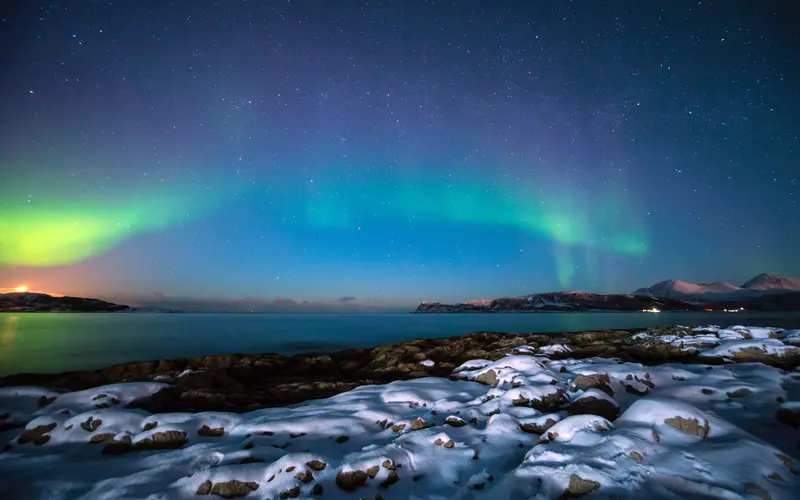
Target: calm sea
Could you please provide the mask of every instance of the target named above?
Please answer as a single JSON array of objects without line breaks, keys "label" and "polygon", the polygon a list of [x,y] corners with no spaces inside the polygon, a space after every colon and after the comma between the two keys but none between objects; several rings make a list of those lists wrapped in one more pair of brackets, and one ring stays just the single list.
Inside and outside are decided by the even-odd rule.
[{"label": "calm sea", "polygon": [[340,350],[352,347],[368,347],[411,339],[456,336],[478,331],[517,332],[544,332],[643,327],[662,324],[706,325],[710,324],[725,325],[738,324],[800,328],[800,313],[663,313],[558,313],[522,314],[453,314],[431,315],[398,314],[354,315],[316,314],[295,315],[153,314],[94,314],[0,313],[0,375],[22,372],[57,372],[95,368],[124,362],[231,353],[254,353],[273,352],[283,354]]}]

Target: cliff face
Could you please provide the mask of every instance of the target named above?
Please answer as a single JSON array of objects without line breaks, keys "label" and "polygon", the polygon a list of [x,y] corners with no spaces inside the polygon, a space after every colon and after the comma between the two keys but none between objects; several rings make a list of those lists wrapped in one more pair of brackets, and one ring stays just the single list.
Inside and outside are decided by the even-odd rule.
[{"label": "cliff face", "polygon": [[8,293],[0,295],[0,312],[108,312],[131,311],[130,307],[126,305],[121,305],[91,298],[67,297],[54,297],[46,294],[32,293]]}]

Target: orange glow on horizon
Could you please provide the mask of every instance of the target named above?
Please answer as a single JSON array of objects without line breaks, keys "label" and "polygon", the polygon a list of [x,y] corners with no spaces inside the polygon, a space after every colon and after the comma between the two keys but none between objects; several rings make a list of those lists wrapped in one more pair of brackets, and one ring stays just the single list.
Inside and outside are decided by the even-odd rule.
[{"label": "orange glow on horizon", "polygon": [[24,293],[28,291],[28,287],[26,285],[22,285],[15,288],[13,289],[17,292]]}]

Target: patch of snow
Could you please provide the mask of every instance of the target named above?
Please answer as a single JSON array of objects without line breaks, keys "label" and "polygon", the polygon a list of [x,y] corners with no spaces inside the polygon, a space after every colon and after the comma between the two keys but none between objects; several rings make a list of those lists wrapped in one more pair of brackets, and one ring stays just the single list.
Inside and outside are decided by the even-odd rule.
[{"label": "patch of snow", "polygon": [[420,364],[427,367],[433,367],[435,364],[435,362],[429,359],[425,359],[425,360],[420,361]]},{"label": "patch of snow", "polygon": [[[0,432],[0,448],[9,443],[12,449],[0,454],[0,498],[132,498],[194,500],[206,486],[236,480],[258,486],[246,498],[310,497],[317,484],[325,488],[323,498],[374,498],[379,491],[384,498],[444,499],[449,498],[559,498],[572,488],[604,496],[651,498],[738,498],[765,493],[774,499],[793,498],[800,487],[800,477],[792,473],[797,430],[774,419],[777,410],[800,411],[800,383],[790,373],[758,363],[728,364],[723,366],[667,364],[651,366],[603,358],[548,360],[542,356],[512,355],[496,361],[472,360],[453,371],[461,380],[426,378],[360,387],[333,397],[281,408],[267,408],[241,414],[222,412],[152,414],[124,406],[167,386],[156,383],[115,384],[72,393],[32,387],[0,387],[0,416],[21,426]],[[753,345],[771,352],[793,348],[774,338],[723,339],[726,329],[695,329],[660,341],[698,347],[719,341],[704,354],[726,356]],[[170,430],[186,439],[178,449],[130,450],[118,455],[103,455],[104,439],[143,444]],[[595,415],[567,415],[571,404],[588,396],[615,403],[622,413],[612,422]],[[606,375],[608,387],[569,392],[572,382],[580,375]],[[353,492],[344,492],[336,478],[348,473],[364,475]],[[773,331],[785,341],[800,337],[800,331]],[[764,335],[748,327],[726,331],[751,336]],[[552,408],[532,408],[527,401],[552,402]],[[48,436],[35,442],[19,442],[25,436]],[[646,397],[628,391],[631,386]]]}]

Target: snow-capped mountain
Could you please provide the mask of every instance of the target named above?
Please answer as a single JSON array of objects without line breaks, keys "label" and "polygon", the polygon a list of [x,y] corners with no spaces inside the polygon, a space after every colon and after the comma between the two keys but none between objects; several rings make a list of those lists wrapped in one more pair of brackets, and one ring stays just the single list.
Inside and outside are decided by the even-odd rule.
[{"label": "snow-capped mountain", "polygon": [[728,294],[740,291],[743,288],[724,282],[701,283],[697,284],[674,279],[662,281],[646,288],[639,288],[632,293],[638,295],[649,295],[657,297],[672,298],[681,298],[694,295],[717,294]]},{"label": "snow-capped mountain", "polygon": [[633,295],[640,295],[687,300],[720,300],[758,296],[767,293],[774,293],[800,291],[800,279],[786,277],[773,274],[763,273],[747,281],[742,287],[723,282],[703,283],[698,284],[677,280],[668,280],[660,282],[646,288],[640,288],[634,291]]},{"label": "snow-capped mountain", "polygon": [[742,287],[743,288],[751,290],[770,290],[768,291],[783,290],[800,291],[800,279],[781,276],[779,275],[767,273],[762,273],[746,282]]}]

